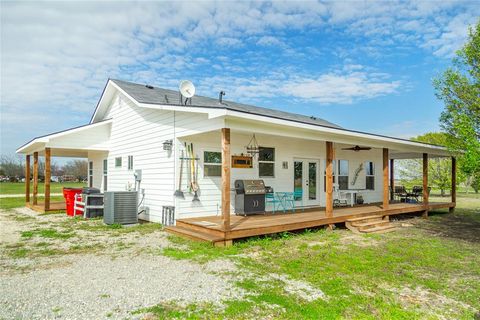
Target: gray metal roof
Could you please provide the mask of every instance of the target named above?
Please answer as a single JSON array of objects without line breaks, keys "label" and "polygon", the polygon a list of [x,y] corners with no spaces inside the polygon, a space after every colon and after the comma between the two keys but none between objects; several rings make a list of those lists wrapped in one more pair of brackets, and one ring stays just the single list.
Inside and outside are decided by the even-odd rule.
[{"label": "gray metal roof", "polygon": [[[188,107],[200,107],[224,109],[264,116],[309,124],[317,125],[335,128],[343,128],[335,124],[317,117],[313,117],[271,109],[238,103],[224,100],[221,104],[218,99],[194,95]],[[145,85],[120,80],[110,79],[139,103],[154,104],[181,105],[180,96],[178,91],[154,87],[150,89]]]}]

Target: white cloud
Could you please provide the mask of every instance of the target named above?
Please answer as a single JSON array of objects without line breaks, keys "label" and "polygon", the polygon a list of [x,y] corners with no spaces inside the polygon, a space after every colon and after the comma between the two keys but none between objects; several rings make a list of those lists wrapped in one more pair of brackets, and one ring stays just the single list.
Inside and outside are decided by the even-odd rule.
[{"label": "white cloud", "polygon": [[272,36],[262,36],[264,37],[259,38],[257,42],[257,45],[266,46],[274,46],[281,47],[285,46],[285,43],[277,38]]},{"label": "white cloud", "polygon": [[357,100],[369,99],[388,94],[395,93],[400,85],[400,81],[380,81],[372,79],[368,74],[361,72],[351,72],[353,73],[342,74],[328,73],[312,79],[304,78],[298,78],[283,85],[282,89],[286,94],[308,100],[313,100],[323,104],[341,103],[346,104],[350,104]]},{"label": "white cloud", "polygon": [[350,104],[357,101],[369,99],[397,92],[401,85],[401,81],[388,81],[388,74],[382,73],[380,78],[376,73],[336,71],[318,75],[314,77],[306,77],[298,74],[289,76],[274,74],[261,78],[249,77],[222,77],[218,76],[205,79],[199,83],[199,92],[207,93],[211,96],[215,96],[220,91],[227,91],[227,99],[240,100],[251,103],[255,103],[267,98],[281,97],[292,98],[323,104]]},{"label": "white cloud", "polygon": [[[394,92],[401,84],[374,75],[368,70],[359,68],[353,60],[341,72],[319,74],[307,78],[294,76],[300,72],[296,66],[298,60],[321,54],[322,47],[305,48],[285,45],[284,34],[296,30],[319,30],[337,28],[350,35],[365,39],[353,48],[370,55],[383,56],[382,46],[408,43],[429,50],[439,56],[448,56],[457,49],[467,34],[465,26],[479,16],[479,5],[474,2],[414,2],[390,1],[385,3],[373,2],[355,2],[279,1],[271,2],[163,2],[120,2],[84,1],[59,2],[55,1],[29,2],[0,1],[1,41],[1,104],[2,150],[21,143],[24,137],[5,136],[3,132],[15,130],[29,136],[46,133],[34,119],[48,115],[52,122],[46,129],[55,130],[80,124],[88,119],[108,77],[128,79],[162,85],[170,85],[186,75],[211,86],[207,91],[224,84],[212,82],[215,76],[195,73],[196,67],[213,63],[211,70],[218,70],[219,80],[231,78],[238,85],[231,90],[239,97],[283,95],[291,94],[300,99],[311,99],[324,103],[348,103]],[[277,68],[284,74],[271,76],[270,64],[277,64],[275,57],[260,57],[244,43],[281,47],[282,54],[290,60]],[[215,59],[221,49],[239,49],[247,50],[239,56],[229,56],[224,61]],[[13,114],[24,120],[14,123]],[[256,80],[256,74],[269,74]],[[341,55],[349,56],[345,50]]]}]

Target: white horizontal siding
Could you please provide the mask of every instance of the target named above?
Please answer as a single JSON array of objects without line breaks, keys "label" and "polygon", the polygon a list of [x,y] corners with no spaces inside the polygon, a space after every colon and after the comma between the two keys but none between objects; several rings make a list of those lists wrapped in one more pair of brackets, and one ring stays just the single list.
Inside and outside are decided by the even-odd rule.
[{"label": "white horizontal siding", "polygon": [[[254,167],[250,169],[231,168],[231,185],[233,189],[235,179],[263,179],[266,185],[273,187],[275,191],[293,192],[293,163],[296,158],[319,160],[319,178],[318,182],[319,194],[319,201],[317,205],[325,206],[324,178],[325,162],[325,142],[299,139],[280,138],[273,136],[256,134],[258,142],[262,147],[275,147],[275,178],[259,178],[258,161],[254,161]],[[220,214],[221,202],[221,177],[203,177],[203,151],[221,151],[221,143],[220,132],[213,133],[204,134],[188,138],[187,143],[194,143],[195,153],[200,157],[198,182],[200,188],[199,195],[201,202],[192,202],[193,194],[185,193],[186,200],[177,199],[176,204],[178,217],[194,217]],[[336,159],[344,159],[349,160],[349,181],[353,180],[354,172],[360,163],[372,160],[375,164],[375,190],[361,192],[366,202],[373,202],[382,201],[382,150],[376,149],[358,152],[344,151],[338,145],[335,149]],[[245,147],[249,142],[252,136],[238,133],[231,131],[231,155],[245,153]],[[365,189],[365,170],[362,170],[354,186],[349,184],[349,188]],[[183,189],[187,191],[187,180],[186,169],[184,165]],[[234,213],[234,192],[231,191],[231,213]],[[283,169],[281,165],[284,161],[288,162],[288,169]],[[180,140],[177,147],[181,150],[183,146],[183,140]]]},{"label": "white horizontal siding", "polygon": [[[185,135],[214,129],[222,125],[218,119],[208,120],[207,115],[152,109],[137,106],[127,98],[120,94],[113,99],[105,118],[113,118],[110,141],[110,151],[108,155],[108,191],[119,191],[135,187],[134,172],[138,169],[142,170],[141,188],[145,190],[145,197],[142,206],[148,207],[148,214],[142,214],[141,218],[152,221],[161,221],[162,206],[175,206],[174,194],[175,188],[175,151],[169,152],[163,150],[163,143],[167,140],[174,140],[176,135],[180,134]],[[133,156],[133,170],[128,170],[128,156]],[[115,167],[115,157],[122,157],[122,167]]]}]

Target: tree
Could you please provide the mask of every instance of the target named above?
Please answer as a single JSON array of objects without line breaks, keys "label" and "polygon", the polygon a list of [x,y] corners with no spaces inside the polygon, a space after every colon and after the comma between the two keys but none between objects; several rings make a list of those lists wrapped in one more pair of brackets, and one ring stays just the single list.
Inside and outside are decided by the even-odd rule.
[{"label": "tree", "polygon": [[[446,190],[450,190],[451,186],[451,160],[448,158],[431,158],[429,161],[428,173],[429,181],[429,185],[440,190],[442,196],[446,196]],[[448,134],[439,132],[432,132],[412,138],[411,140],[421,142],[443,146],[446,145],[449,138]],[[408,172],[409,168],[413,168],[418,175],[421,171],[421,163],[417,159],[416,163],[405,167]],[[457,183],[463,180],[463,178],[460,174],[457,178]]]},{"label": "tree", "polygon": [[434,80],[434,86],[436,90],[436,96],[444,102],[445,108],[441,115],[440,120],[442,129],[448,134],[446,142],[447,147],[455,153],[459,161],[459,166],[462,171],[469,176],[474,177],[474,181],[480,180],[480,19],[476,25],[469,29],[469,38],[466,44],[456,53],[456,57],[453,60],[453,66],[447,69],[441,76]]},{"label": "tree", "polygon": [[24,175],[24,165],[23,161],[21,157],[11,157],[4,155],[0,157],[0,168],[1,174],[9,177],[13,179],[17,179],[23,177]]},{"label": "tree", "polygon": [[64,166],[64,171],[65,175],[71,175],[73,176],[80,181],[85,179],[87,177],[88,171],[88,162],[84,160],[74,160],[67,162]]}]

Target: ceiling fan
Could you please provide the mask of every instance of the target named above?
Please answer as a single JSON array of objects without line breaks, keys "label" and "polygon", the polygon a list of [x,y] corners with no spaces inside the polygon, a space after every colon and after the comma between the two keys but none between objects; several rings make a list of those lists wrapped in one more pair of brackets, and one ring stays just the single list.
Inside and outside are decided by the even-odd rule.
[{"label": "ceiling fan", "polygon": [[370,147],[361,147],[357,145],[356,146],[348,148],[342,148],[342,150],[351,150],[357,152],[361,151],[362,150],[369,150],[372,148]]}]

